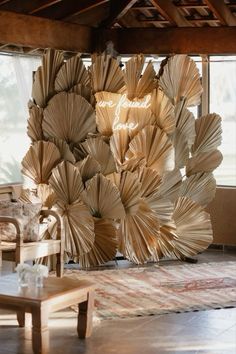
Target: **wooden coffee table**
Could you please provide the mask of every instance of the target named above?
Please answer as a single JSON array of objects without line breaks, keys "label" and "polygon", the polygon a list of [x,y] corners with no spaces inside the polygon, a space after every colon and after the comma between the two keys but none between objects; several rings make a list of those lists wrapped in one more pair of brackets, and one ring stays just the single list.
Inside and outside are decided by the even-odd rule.
[{"label": "wooden coffee table", "polygon": [[25,313],[32,313],[32,343],[34,353],[40,353],[44,354],[48,353],[49,342],[48,327],[48,318],[50,313],[60,310],[72,305],[78,304],[79,309],[77,330],[79,338],[85,338],[91,335],[92,329],[92,318],[94,303],[94,284],[88,281],[75,279],[67,277],[60,278],[52,277],[45,279],[45,284],[43,288],[37,288],[33,287],[25,288],[19,288],[16,274],[10,274],[12,275],[0,277],[0,308],[12,310],[16,312],[20,328],[25,326]]}]

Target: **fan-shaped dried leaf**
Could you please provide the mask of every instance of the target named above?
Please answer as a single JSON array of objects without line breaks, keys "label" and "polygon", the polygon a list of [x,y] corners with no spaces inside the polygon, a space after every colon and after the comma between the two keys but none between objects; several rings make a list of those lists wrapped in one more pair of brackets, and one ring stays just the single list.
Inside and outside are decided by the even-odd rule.
[{"label": "fan-shaped dried leaf", "polygon": [[196,138],[194,143],[192,147],[192,152],[195,156],[196,153],[205,152],[211,151],[216,149],[221,143],[222,138],[221,136],[222,132],[221,125],[221,117],[214,113],[198,118],[195,122],[196,134]]},{"label": "fan-shaped dried leaf", "polygon": [[147,203],[151,202],[153,198],[158,191],[160,187],[162,181],[160,176],[157,171],[153,170],[149,168],[143,168],[139,169],[139,179],[141,183],[141,197],[144,198]]},{"label": "fan-shaped dried leaf", "polygon": [[17,192],[20,192],[20,194],[21,195],[17,196],[17,200],[21,201],[23,203],[30,204],[32,203],[37,204],[41,203],[41,201],[39,197],[37,196],[35,191],[31,189],[27,188],[21,188],[21,190]]},{"label": "fan-shaped dried leaf", "polygon": [[86,203],[89,207],[93,216],[102,218],[115,219],[121,219],[125,217],[125,212],[124,207],[121,201],[120,194],[118,188],[114,184],[114,183],[102,175],[98,174],[86,182],[86,190],[84,194],[83,193],[83,198]]},{"label": "fan-shaped dried leaf", "polygon": [[173,170],[173,171],[165,173],[162,178],[162,182],[158,191],[158,196],[166,198],[173,202],[175,202],[179,195],[179,190],[182,183],[182,176],[179,169],[178,169]]},{"label": "fan-shaped dried leaf", "polygon": [[129,134],[127,130],[118,130],[116,131],[115,131],[110,140],[110,147],[116,162],[119,165],[117,166],[122,165],[122,164],[125,160],[125,155],[128,150],[130,139]]},{"label": "fan-shaped dried leaf", "polygon": [[146,126],[150,125],[155,124],[156,118],[152,112],[149,108],[136,107],[129,109],[127,120],[127,126],[131,128],[128,128],[130,137],[132,138],[141,130]]},{"label": "fan-shaped dried leaf", "polygon": [[175,168],[183,168],[186,164],[189,158],[189,150],[187,141],[186,137],[182,134],[178,128],[177,127],[172,137],[172,143],[175,149]]},{"label": "fan-shaped dried leaf", "polygon": [[120,173],[114,173],[108,176],[109,179],[116,185],[120,192],[121,200],[124,206],[126,213],[126,214],[135,215],[139,207],[141,195],[141,184],[139,181],[137,173],[133,173],[126,171],[124,171]]},{"label": "fan-shaped dried leaf", "polygon": [[63,54],[60,52],[52,49],[48,49],[42,60],[42,65],[36,71],[32,88],[32,96],[37,105],[43,108],[47,105],[47,103],[51,97],[55,94],[54,84],[55,78],[57,73],[64,61]]},{"label": "fan-shaped dried leaf", "polygon": [[109,145],[104,142],[101,136],[97,138],[89,138],[84,142],[80,144],[80,148],[83,153],[88,154],[92,157],[100,164],[101,168],[101,172],[105,175],[106,175],[115,171],[116,171],[116,167],[113,155],[112,154]]},{"label": "fan-shaped dried leaf", "polygon": [[89,179],[90,179],[98,173],[101,172],[101,166],[94,158],[89,155],[86,158],[76,163],[76,167],[78,167],[80,171],[81,176],[84,183]]},{"label": "fan-shaped dried leaf", "polygon": [[33,142],[40,140],[43,140],[42,122],[43,116],[43,109],[40,108],[35,105],[29,109],[29,116],[27,128],[27,134]]},{"label": "fan-shaped dried leaf", "polygon": [[196,174],[191,176],[184,181],[180,189],[180,197],[184,196],[190,198],[190,199],[204,207],[205,207],[212,201],[215,196],[216,186],[216,181],[212,173],[198,173]]},{"label": "fan-shaped dried leaf", "polygon": [[61,216],[62,216],[65,233],[65,251],[73,258],[77,258],[90,251],[93,246],[95,240],[94,227],[94,223],[93,218],[90,213],[86,205],[81,202],[77,202],[70,205],[62,206],[59,202],[58,209]]},{"label": "fan-shaped dried leaf", "polygon": [[74,85],[68,92],[70,93],[74,93],[81,96],[87,100],[94,108],[95,105],[95,98],[92,92],[92,91],[91,87],[82,85],[83,84],[76,84],[78,85]]},{"label": "fan-shaped dried leaf", "polygon": [[136,215],[127,214],[125,219],[121,220],[121,224],[118,232],[120,245],[119,246],[119,250],[126,258],[135,263],[140,264],[147,262],[155,253],[156,248],[157,244],[157,239],[159,235],[159,224],[154,212],[149,209],[146,203],[142,202]]},{"label": "fan-shaped dried leaf", "polygon": [[50,176],[53,168],[58,164],[61,159],[60,153],[57,147],[53,143],[49,142],[42,141],[38,141],[31,146],[22,161],[22,173],[30,178],[37,184],[43,183],[47,183]]},{"label": "fan-shaped dried leaf", "polygon": [[221,152],[219,150],[215,150],[213,151],[200,153],[193,157],[188,160],[186,166],[186,175],[189,176],[201,172],[211,172],[219,166],[222,161],[223,157]]},{"label": "fan-shaped dried leaf", "polygon": [[119,166],[118,171],[123,170],[129,171],[132,172],[139,170],[141,168],[145,168],[146,163],[145,156],[144,158],[143,154],[137,154],[137,156],[135,156],[129,159],[126,159],[123,164]]},{"label": "fan-shaped dried leaf", "polygon": [[127,160],[138,154],[143,154],[146,160],[146,166],[156,170],[157,170],[161,176],[165,171],[169,171],[174,169],[174,150],[169,138],[160,128],[152,126],[147,126],[138,133],[131,141],[129,145],[129,149],[126,155]]},{"label": "fan-shaped dried leaf", "polygon": [[64,140],[56,138],[50,138],[50,141],[54,143],[57,147],[60,152],[61,156],[61,157],[63,160],[71,162],[73,165],[76,161],[75,158],[69,147],[69,146]]},{"label": "fan-shaped dried leaf", "polygon": [[195,140],[196,135],[195,126],[195,119],[193,113],[184,107],[184,103],[182,100],[180,103],[176,105],[175,111],[176,117],[176,126],[177,128],[181,133],[187,141],[189,149],[192,146]]},{"label": "fan-shaped dried leaf", "polygon": [[160,226],[160,233],[157,240],[156,255],[154,258],[154,260],[158,260],[162,258],[163,257],[171,257],[173,253],[174,246],[173,239],[175,238],[175,234],[173,233],[173,229],[171,226],[167,225],[162,225],[164,226]]},{"label": "fan-shaped dried leaf", "polygon": [[61,92],[53,97],[44,111],[43,130],[46,133],[50,136],[65,140],[68,144],[73,143],[78,143],[86,138],[88,132],[95,132],[96,127],[94,110],[92,106],[81,96],[77,95],[73,93],[69,93]]},{"label": "fan-shaped dried leaf", "polygon": [[55,83],[55,89],[57,92],[64,91],[68,91],[74,86],[77,84],[81,84],[89,87],[90,81],[89,75],[84,65],[80,54],[78,54],[67,60],[61,67],[56,76]]},{"label": "fan-shaped dried leaf", "polygon": [[51,186],[47,184],[39,184],[37,187],[37,194],[41,201],[43,205],[43,207],[48,207],[46,208],[51,209],[54,204],[55,204],[56,200],[56,196]]},{"label": "fan-shaped dried leaf", "polygon": [[202,92],[202,88],[200,80],[200,75],[195,63],[191,58],[186,55],[174,55],[168,59],[167,63],[163,69],[163,73],[159,80],[159,84],[165,93],[171,100],[174,105],[175,105],[183,99],[185,98],[187,107],[194,106],[200,104],[200,101]]},{"label": "fan-shaped dried leaf", "polygon": [[210,219],[210,215],[203,210],[203,208],[188,198],[184,197],[179,198],[175,206],[175,210],[173,214],[173,219],[176,225],[176,233],[177,237],[173,240],[175,247],[174,252],[177,257],[187,256],[186,257],[192,256],[206,249],[213,240],[213,235],[211,223]]},{"label": "fan-shaped dried leaf", "polygon": [[95,241],[92,248],[89,252],[84,254],[79,258],[79,262],[82,267],[88,267],[101,265],[113,259],[116,255],[118,246],[117,235],[117,230],[114,221],[103,219],[94,219],[95,223]]},{"label": "fan-shaped dried leaf", "polygon": [[142,74],[143,69],[145,60],[144,56],[141,54],[134,56],[126,62],[126,66],[124,75],[128,99],[132,100],[135,98],[141,98],[148,94],[155,88],[156,84],[156,78],[155,80],[156,74],[153,65],[150,61]]},{"label": "fan-shaped dried leaf", "polygon": [[175,130],[176,122],[175,116],[174,107],[170,100],[164,93],[160,88],[157,88],[153,90],[151,97],[151,107],[150,105],[151,110],[154,114],[156,117],[155,123],[168,134],[172,134]]},{"label": "fan-shaped dried leaf", "polygon": [[79,169],[67,161],[63,161],[53,170],[52,175],[49,181],[49,183],[53,189],[57,197],[62,203],[67,204],[71,204],[77,202],[81,197],[81,193],[83,192],[84,188],[82,180]]},{"label": "fan-shaped dried leaf", "polygon": [[117,93],[121,90],[124,85],[124,78],[123,73],[119,65],[119,62],[110,55],[102,54],[100,55],[95,53],[92,57],[92,64],[90,68],[91,72],[91,81],[93,92],[97,92],[104,91]]}]

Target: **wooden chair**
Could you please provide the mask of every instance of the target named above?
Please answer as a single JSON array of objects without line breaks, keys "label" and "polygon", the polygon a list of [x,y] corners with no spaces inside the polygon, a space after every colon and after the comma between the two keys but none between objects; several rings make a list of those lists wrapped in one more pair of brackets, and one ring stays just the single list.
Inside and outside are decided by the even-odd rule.
[{"label": "wooden chair", "polygon": [[0,216],[0,223],[8,223],[13,224],[16,230],[16,237],[14,242],[10,241],[5,241],[1,240],[1,234],[0,237],[0,267],[2,263],[2,260],[11,261],[15,262],[16,265],[23,262],[28,261],[33,261],[39,258],[47,256],[56,255],[56,273],[58,277],[63,277],[64,261],[64,239],[61,224],[61,219],[55,211],[42,209],[40,212],[41,217],[46,219],[49,215],[56,219],[56,239],[50,239],[38,241],[24,241],[22,229],[20,223],[16,218],[8,216]]}]

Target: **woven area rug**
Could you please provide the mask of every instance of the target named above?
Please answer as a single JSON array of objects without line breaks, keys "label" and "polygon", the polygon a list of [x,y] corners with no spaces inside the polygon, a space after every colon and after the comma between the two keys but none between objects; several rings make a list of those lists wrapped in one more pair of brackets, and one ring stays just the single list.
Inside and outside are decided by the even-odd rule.
[{"label": "woven area rug", "polygon": [[65,275],[76,277],[78,280],[86,278],[92,281],[96,284],[96,298],[95,302],[96,310],[96,314],[100,319],[121,318],[159,314],[174,312],[180,312],[221,308],[232,307],[236,307],[236,262],[220,262],[218,263],[186,264],[174,265],[154,265],[149,267],[92,271],[70,270],[65,270]]}]

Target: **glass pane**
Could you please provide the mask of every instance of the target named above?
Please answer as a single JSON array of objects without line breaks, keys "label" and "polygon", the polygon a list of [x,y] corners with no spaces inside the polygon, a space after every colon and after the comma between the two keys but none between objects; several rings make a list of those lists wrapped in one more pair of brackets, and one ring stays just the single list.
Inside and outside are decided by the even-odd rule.
[{"label": "glass pane", "polygon": [[227,185],[236,186],[236,56],[229,56],[227,57],[210,57],[210,113],[214,112],[220,115],[222,119],[223,139],[222,144],[219,149],[220,149],[223,155],[223,162],[215,171],[215,175],[218,185]]},{"label": "glass pane", "polygon": [[29,57],[6,55],[0,53],[0,167],[0,184],[2,184],[22,181],[21,171],[21,161],[29,146],[30,142],[26,132],[28,115],[27,104],[31,96],[32,80],[32,73],[40,64],[40,57]]}]

